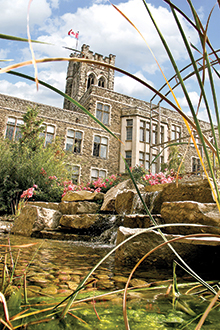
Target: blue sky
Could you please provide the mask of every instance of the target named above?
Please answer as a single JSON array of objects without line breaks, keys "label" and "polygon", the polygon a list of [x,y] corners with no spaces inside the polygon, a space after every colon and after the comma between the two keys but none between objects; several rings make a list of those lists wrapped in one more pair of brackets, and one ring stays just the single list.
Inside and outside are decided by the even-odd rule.
[{"label": "blue sky", "polygon": [[[68,34],[68,30],[79,31],[78,50],[84,44],[90,45],[90,49],[105,56],[112,54],[116,55],[116,66],[128,71],[143,79],[158,89],[164,84],[164,79],[161,74],[154,59],[147,46],[132,26],[113,8],[108,0],[33,0],[30,8],[30,29],[32,39],[44,41],[55,44],[53,46],[34,44],[35,58],[52,57],[69,57],[70,51],[62,47],[76,47],[76,40]],[[121,9],[143,34],[161,66],[167,78],[173,76],[173,70],[170,66],[167,56],[141,0],[117,0],[111,1]],[[55,106],[62,107],[63,101],[61,97],[41,86],[38,91],[33,83],[13,77],[7,74],[0,74],[0,93],[11,95]],[[147,2],[177,61],[180,69],[188,63],[186,54],[180,37],[167,4],[160,0],[154,0]],[[0,33],[23,37],[27,37],[27,11],[29,0],[16,0],[12,1],[0,0]],[[11,62],[1,62],[1,67],[11,64],[31,59],[31,54],[27,43],[0,40],[0,59],[11,59]],[[67,63],[38,64],[39,78],[64,91]],[[148,89],[124,76],[115,73],[115,91],[148,101],[150,101],[152,94]],[[208,15],[216,2],[212,0],[193,0],[193,4],[199,13],[202,24],[206,23]],[[219,8],[217,4],[213,12],[208,32],[211,41],[214,47],[218,48],[218,42]],[[186,35],[192,43],[201,49],[198,37],[193,28],[183,20],[183,24]],[[199,97],[194,78],[187,81],[187,87],[194,105],[196,106]],[[172,1],[191,17],[190,11],[186,0],[176,0]],[[184,111],[188,114],[188,109],[181,90],[177,87],[176,95]],[[34,71],[33,66],[20,69],[21,72],[33,75]],[[203,103],[200,112],[200,118],[206,119],[205,107]],[[166,107],[165,103],[161,104]]]}]

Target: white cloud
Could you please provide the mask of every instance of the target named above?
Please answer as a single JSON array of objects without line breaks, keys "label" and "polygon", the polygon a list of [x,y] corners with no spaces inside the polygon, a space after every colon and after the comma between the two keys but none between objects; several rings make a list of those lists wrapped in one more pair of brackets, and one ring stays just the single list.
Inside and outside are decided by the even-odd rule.
[{"label": "white cloud", "polygon": [[[27,29],[27,22],[28,0],[22,0],[10,1],[0,0],[0,9],[1,7],[0,16],[0,27],[1,33],[10,34],[17,36],[22,33],[26,33]],[[30,27],[34,27],[35,24],[42,25],[45,21],[51,14],[51,9],[49,3],[45,0],[38,0],[32,2],[30,8]],[[56,0],[53,1],[55,4]]]},{"label": "white cloud", "polygon": [[[198,106],[199,100],[199,94],[197,92],[193,91],[194,92],[189,92],[188,94],[193,106],[196,107]],[[188,107],[188,105],[187,101],[185,97],[181,97],[183,98],[177,98],[179,103],[181,107]],[[200,109],[204,109],[205,107],[203,100],[200,105]]]},{"label": "white cloud", "polygon": [[32,101],[45,104],[51,105],[62,108],[63,102],[63,97],[62,97],[46,88],[40,85],[38,91],[37,91],[35,83],[28,84],[28,83],[24,81],[20,81],[15,83],[11,83],[11,82],[5,80],[1,80],[0,83],[0,89],[1,93]]},{"label": "white cloud", "polygon": [[[116,76],[115,79],[115,91],[116,91],[123,94],[131,96],[135,96],[137,98],[144,98],[148,97],[152,94],[150,90],[146,87],[140,83],[133,79],[127,76]],[[139,78],[151,85],[153,86],[153,83],[145,78],[141,72],[137,72],[135,75]]]}]

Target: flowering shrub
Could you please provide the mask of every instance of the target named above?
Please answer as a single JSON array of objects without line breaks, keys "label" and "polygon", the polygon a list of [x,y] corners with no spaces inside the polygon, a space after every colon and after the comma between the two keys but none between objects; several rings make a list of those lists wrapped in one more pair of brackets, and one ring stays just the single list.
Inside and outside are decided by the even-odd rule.
[{"label": "flowering shrub", "polygon": [[68,192],[66,191],[79,191],[84,190],[92,192],[101,192],[105,193],[106,192],[112,187],[119,183],[121,180],[121,175],[112,175],[106,178],[99,178],[96,180],[92,182],[88,182],[85,186],[84,184],[78,185],[72,183],[72,181],[63,181],[64,189],[62,197]]},{"label": "flowering shrub", "polygon": [[146,185],[154,185],[167,183],[171,183],[175,178],[175,177],[168,174],[169,175],[167,175],[162,172],[158,173],[154,173],[156,174],[149,173],[151,174],[145,174],[147,175],[143,176],[143,183]]},{"label": "flowering shrub", "polygon": [[15,210],[15,215],[16,217],[19,216],[20,213],[22,208],[27,204],[28,199],[34,197],[32,196],[36,193],[35,190],[39,187],[35,184],[34,183],[33,187],[26,189],[28,190],[23,191],[23,192],[20,197],[20,200]]}]

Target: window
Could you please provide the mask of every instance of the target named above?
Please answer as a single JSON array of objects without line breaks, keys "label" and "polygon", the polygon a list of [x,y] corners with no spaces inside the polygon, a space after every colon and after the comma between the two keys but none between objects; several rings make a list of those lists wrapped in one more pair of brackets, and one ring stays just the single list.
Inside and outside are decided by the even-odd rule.
[{"label": "window", "polygon": [[140,165],[144,166],[144,152],[141,152],[140,150],[139,155],[139,165],[142,166]]},{"label": "window", "polygon": [[71,129],[68,129],[67,132],[66,145],[65,149],[68,151],[70,151],[76,153],[81,153],[82,137],[82,132],[78,131],[75,131]]},{"label": "window", "polygon": [[133,119],[127,119],[126,122],[126,140],[128,140],[132,141],[133,124]]},{"label": "window", "polygon": [[98,85],[99,87],[103,87],[104,89],[105,85],[105,79],[106,78],[102,77],[98,80]]},{"label": "window", "polygon": [[154,124],[152,126],[153,135],[152,136],[152,142],[153,144],[157,144],[157,126],[158,125]]},{"label": "window", "polygon": [[93,155],[94,156],[95,156],[103,158],[107,158],[107,153],[108,139],[105,137],[103,137],[95,135],[94,138]]},{"label": "window", "polygon": [[125,151],[125,159],[127,163],[127,164],[129,167],[130,168],[132,164],[132,151]]},{"label": "window", "polygon": [[140,122],[140,127],[139,138],[140,142],[144,142],[149,143],[150,139],[150,126],[149,122],[141,121]]},{"label": "window", "polygon": [[105,170],[95,169],[91,169],[91,181],[94,181],[98,179],[99,178],[106,178],[106,175],[107,171]]},{"label": "window", "polygon": [[74,184],[79,184],[80,182],[80,166],[78,165],[72,165],[68,164],[67,167],[68,172],[70,173],[71,179]]},{"label": "window", "polygon": [[171,130],[171,136],[172,140],[180,140],[181,136],[181,128],[180,126],[172,125]]},{"label": "window", "polygon": [[199,175],[202,173],[200,173],[201,169],[201,166],[200,159],[195,157],[192,157],[192,173]]},{"label": "window", "polygon": [[[157,171],[157,161],[154,161],[151,166],[151,171],[154,175]],[[155,159],[156,155],[152,155],[152,159]]]},{"label": "window", "polygon": [[151,154],[147,153],[145,155],[145,169],[148,170],[150,169],[150,155]]},{"label": "window", "polygon": [[45,146],[46,146],[51,143],[53,142],[55,134],[55,127],[51,125],[47,125],[43,124],[44,128],[44,131],[40,133],[41,134],[39,135],[45,139]]},{"label": "window", "polygon": [[164,143],[164,126],[161,126],[160,131],[160,143]]},{"label": "window", "polygon": [[98,119],[104,124],[108,125],[109,123],[110,106],[109,105],[105,105],[101,103],[97,103],[96,114],[96,118]]},{"label": "window", "polygon": [[94,85],[95,79],[95,78],[94,74],[90,74],[88,78],[87,84],[87,88],[88,90],[90,86],[93,85]]},{"label": "window", "polygon": [[[198,145],[200,143],[200,139],[199,136],[196,131],[193,131],[193,135],[195,139],[195,141]],[[193,142],[193,141],[192,140],[192,142]]]},{"label": "window", "polygon": [[139,165],[142,166],[140,165],[144,166],[145,169],[148,170],[150,169],[150,155],[149,153],[145,153],[140,151],[139,154]]},{"label": "window", "polygon": [[6,129],[5,138],[8,138],[10,140],[15,140],[17,141],[21,137],[20,126],[24,124],[23,120],[11,117],[9,117],[7,123]]}]

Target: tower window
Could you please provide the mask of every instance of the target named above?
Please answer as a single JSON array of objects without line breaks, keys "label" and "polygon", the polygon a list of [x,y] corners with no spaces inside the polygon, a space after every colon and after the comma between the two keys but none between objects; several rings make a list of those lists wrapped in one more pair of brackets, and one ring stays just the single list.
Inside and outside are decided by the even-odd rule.
[{"label": "tower window", "polygon": [[110,106],[108,105],[103,104],[101,103],[97,103],[96,114],[96,118],[98,119],[104,124],[108,125],[109,123]]},{"label": "tower window", "polygon": [[94,74],[90,74],[88,78],[87,87],[88,90],[90,86],[93,85],[94,85],[95,81],[95,79]]},{"label": "tower window", "polygon": [[102,77],[98,80],[98,85],[99,87],[103,87],[104,89],[105,85],[105,79],[106,78]]}]

